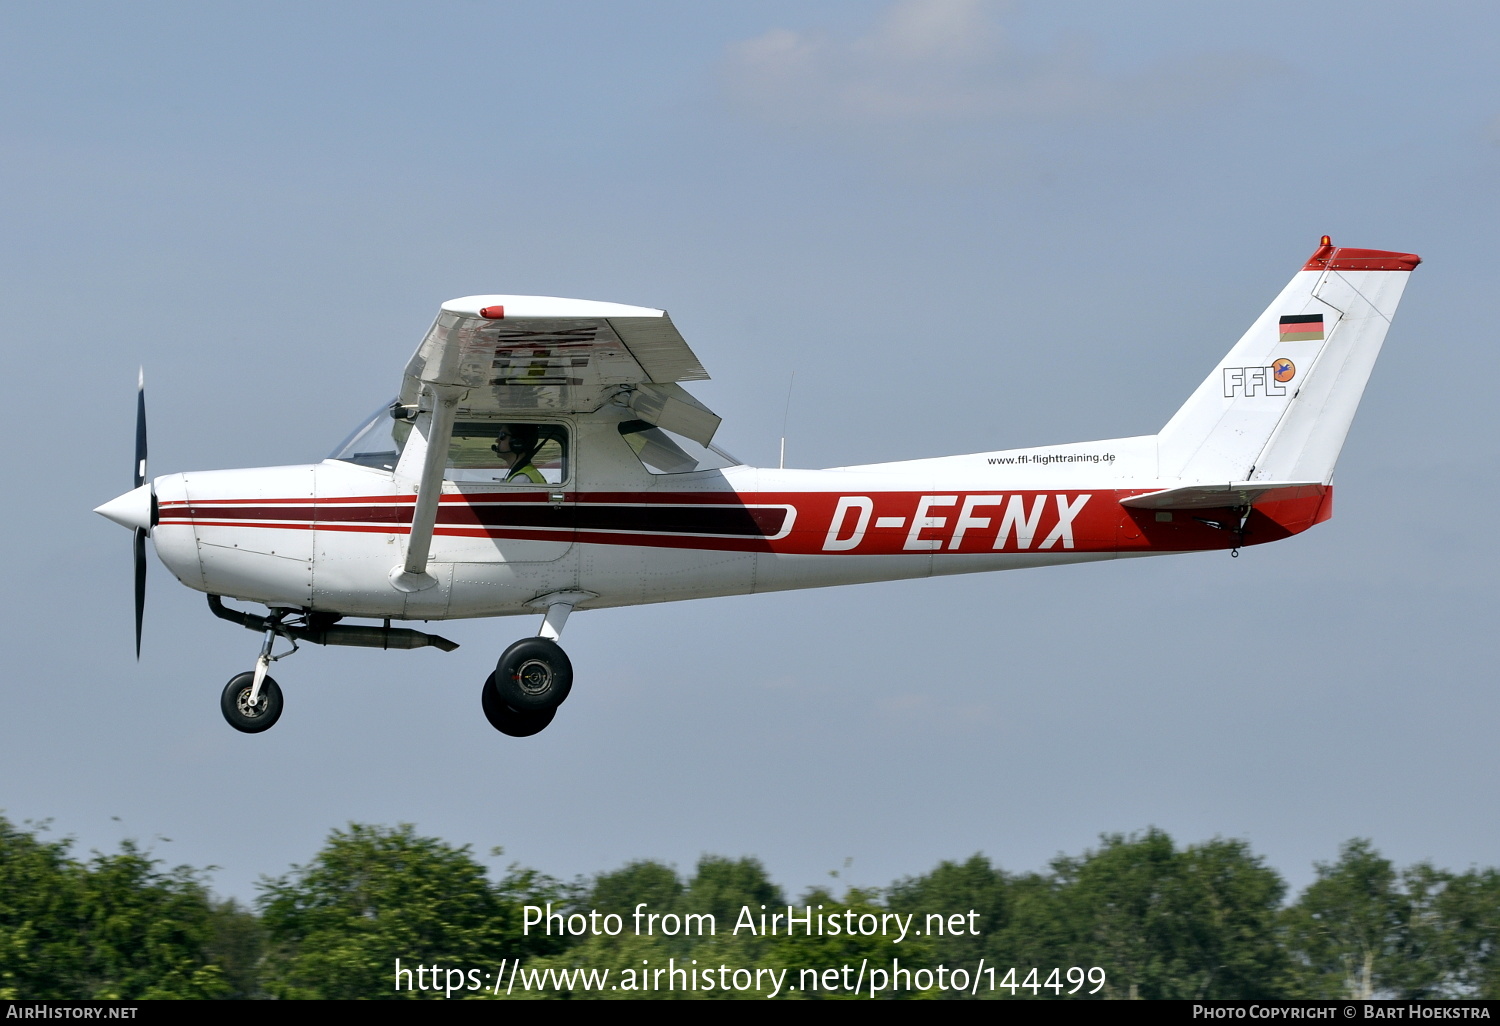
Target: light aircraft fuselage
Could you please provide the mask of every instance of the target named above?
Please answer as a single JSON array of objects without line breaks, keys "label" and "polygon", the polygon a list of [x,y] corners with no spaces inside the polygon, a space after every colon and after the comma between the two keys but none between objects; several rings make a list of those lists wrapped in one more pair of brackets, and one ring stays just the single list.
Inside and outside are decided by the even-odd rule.
[{"label": "light aircraft fuselage", "polygon": [[[609,424],[563,423],[602,467],[591,476],[584,457],[565,487],[444,485],[428,568],[437,585],[417,592],[399,592],[387,581],[412,518],[415,495],[387,474],[332,459],[315,465],[172,475],[156,478],[160,517],[152,536],[160,558],[184,584],[201,591],[255,602],[360,616],[432,620],[538,612],[532,602],[554,591],[589,592],[588,608],[1060,564],[1138,555],[1236,548],[1285,538],[1329,517],[1333,487],[1318,482],[1285,487],[1253,506],[1243,528],[1227,529],[1206,515],[1213,507],[1177,511],[1121,505],[1121,501],[1161,491],[1167,483],[1155,478],[1154,437],[1145,437],[818,471],[732,467],[654,480],[629,473],[635,458]],[[1221,509],[1241,505],[1226,489]]]}]

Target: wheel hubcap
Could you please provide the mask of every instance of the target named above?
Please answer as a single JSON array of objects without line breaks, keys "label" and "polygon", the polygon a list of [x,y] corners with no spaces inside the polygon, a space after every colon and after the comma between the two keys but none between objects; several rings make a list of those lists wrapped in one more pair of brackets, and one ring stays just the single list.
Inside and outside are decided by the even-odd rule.
[{"label": "wheel hubcap", "polygon": [[238,712],[243,716],[250,719],[256,718],[265,712],[268,703],[268,697],[263,689],[257,701],[253,706],[250,702],[251,688],[246,687],[237,696],[236,705]]},{"label": "wheel hubcap", "polygon": [[551,688],[553,681],[552,669],[548,664],[540,660],[533,659],[525,662],[516,670],[515,681],[526,694],[536,696],[544,694]]}]

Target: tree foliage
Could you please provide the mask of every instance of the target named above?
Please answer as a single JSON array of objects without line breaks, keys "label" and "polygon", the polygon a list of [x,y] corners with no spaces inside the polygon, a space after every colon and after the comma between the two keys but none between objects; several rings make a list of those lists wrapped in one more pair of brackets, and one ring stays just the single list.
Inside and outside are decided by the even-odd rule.
[{"label": "tree foliage", "polygon": [[[134,843],[80,861],[68,842],[0,820],[0,999],[304,998],[443,997],[441,987],[396,987],[395,963],[495,972],[507,963],[537,970],[610,970],[612,981],[643,980],[658,969],[753,968],[786,973],[782,998],[826,999],[852,996],[820,971],[845,966],[995,970],[996,991],[986,984],[975,993],[891,987],[887,997],[1052,998],[1054,992],[1021,983],[1029,969],[1102,967],[1108,982],[1095,997],[1200,999],[1500,997],[1500,869],[1448,872],[1423,863],[1399,869],[1364,839],[1347,842],[1334,862],[1315,865],[1316,880],[1288,905],[1285,884],[1244,841],[1219,839],[1179,848],[1167,834],[1105,835],[1091,851],[1056,857],[1045,872],[1008,873],[979,854],[879,888],[812,889],[791,902],[797,913],[868,922],[908,915],[909,934],[764,930],[760,914],[785,916],[789,901],[756,858],[704,855],[687,877],[661,862],[637,861],[567,886],[514,864],[495,879],[468,850],[414,830],[354,824],[333,832],[309,862],[263,882],[255,909],[212,897],[202,871],[165,865]],[[619,990],[519,989],[512,997],[761,998],[762,992],[719,986],[686,991],[622,986]],[[523,931],[524,907],[549,905],[561,919]],[[611,935],[576,927],[591,912],[617,915]],[[463,997],[505,997],[503,988],[464,989]],[[1008,990],[1002,980],[1010,966],[1019,970]]]},{"label": "tree foliage", "polygon": [[394,990],[394,970],[398,957],[416,964],[435,962],[470,967],[499,966],[501,959],[541,953],[562,945],[522,933],[521,905],[555,898],[555,885],[535,873],[515,867],[495,885],[488,882],[486,869],[473,858],[467,846],[453,847],[436,838],[420,837],[409,824],[392,829],[351,823],[347,830],[334,830],[315,859],[280,878],[263,880],[259,905],[270,948],[267,967],[272,995],[285,998],[434,997],[436,992],[419,989]]},{"label": "tree foliage", "polygon": [[0,998],[111,999],[210,998],[235,993],[213,951],[222,917],[217,916],[199,873],[186,867],[165,871],[160,862],[128,840],[115,855],[96,854],[85,864],[70,857],[70,841],[43,841],[0,817]]},{"label": "tree foliage", "polygon": [[[1105,835],[1098,849],[1054,860],[1051,873],[1009,876],[978,855],[961,864],[943,863],[929,875],[900,882],[890,892],[891,907],[918,910],[974,908],[982,913],[983,936],[958,935],[935,939],[936,956],[949,964],[976,964],[981,956],[994,966],[1105,966],[1109,981],[1101,996],[1136,998],[1229,998],[1270,996],[1282,962],[1275,930],[1285,884],[1240,841],[1217,840],[1179,850],[1167,834],[1153,829],[1140,836]],[[1050,996],[1018,990],[994,996]]]},{"label": "tree foliage", "polygon": [[1284,942],[1290,958],[1287,991],[1300,996],[1363,998],[1379,997],[1420,998],[1500,995],[1500,952],[1500,877],[1494,869],[1460,874],[1439,870],[1424,862],[1400,871],[1376,851],[1369,840],[1356,839],[1345,843],[1336,862],[1316,865],[1317,879],[1283,916]]},{"label": "tree foliage", "polygon": [[1071,948],[1089,964],[1110,969],[1112,996],[1189,999],[1270,997],[1281,963],[1275,937],[1276,915],[1285,890],[1283,882],[1239,841],[1219,839],[1178,851],[1167,834],[1153,830],[1140,837],[1107,836],[1099,849],[1077,858],[1060,857],[1053,865],[1070,928]]},{"label": "tree foliage", "polygon": [[[573,939],[566,951],[551,958],[533,959],[527,965],[540,970],[607,969],[618,979],[622,973],[661,967],[733,965],[777,966],[775,946],[769,938],[733,929],[741,909],[785,908],[785,898],[757,859],[704,855],[685,883],[673,867],[652,860],[634,861],[576,888],[566,913],[596,911],[621,917],[617,934],[594,933]],[[689,991],[638,988],[605,993],[548,991],[548,996],[582,999],[619,998],[631,999],[736,998],[740,993],[718,989]]]}]

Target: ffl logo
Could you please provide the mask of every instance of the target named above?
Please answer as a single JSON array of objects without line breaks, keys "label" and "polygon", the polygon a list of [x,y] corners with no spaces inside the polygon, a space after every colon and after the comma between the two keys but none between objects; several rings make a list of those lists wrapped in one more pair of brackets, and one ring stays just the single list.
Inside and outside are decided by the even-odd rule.
[{"label": "ffl logo", "polygon": [[1271,366],[1233,367],[1223,367],[1223,394],[1225,398],[1264,396],[1284,396],[1286,392],[1285,383],[1295,375],[1295,369],[1290,361],[1282,360]]}]

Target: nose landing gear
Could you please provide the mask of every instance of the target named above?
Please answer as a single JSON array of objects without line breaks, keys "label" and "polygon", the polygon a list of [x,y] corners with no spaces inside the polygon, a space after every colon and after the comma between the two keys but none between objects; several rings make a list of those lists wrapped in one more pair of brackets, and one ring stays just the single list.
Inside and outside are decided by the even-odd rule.
[{"label": "nose landing gear", "polygon": [[227,722],[236,729],[245,733],[257,733],[267,730],[275,724],[282,712],[283,700],[281,691],[275,679],[263,675],[257,691],[254,673],[246,672],[237,675],[228,682],[221,696],[221,710]]},{"label": "nose landing gear", "polygon": [[[208,595],[208,604],[214,615],[264,635],[264,642],[254,672],[236,675],[226,687],[221,700],[221,710],[227,722],[237,730],[248,733],[262,732],[274,725],[282,710],[281,692],[275,681],[266,675],[269,664],[297,652],[299,640],[321,645],[334,645],[389,649],[412,649],[432,646],[444,651],[452,651],[460,646],[448,639],[407,628],[392,628],[389,619],[380,627],[341,624],[342,615],[335,613],[272,607],[267,617],[227,608],[219,595]],[[287,639],[292,648],[278,655],[273,655],[271,649],[277,636]]]},{"label": "nose landing gear", "polygon": [[290,650],[274,656],[272,650],[276,637],[283,632],[281,622],[285,614],[281,611],[273,611],[271,616],[267,617],[264,641],[254,671],[238,674],[229,681],[221,696],[221,712],[231,727],[245,733],[258,733],[270,729],[278,720],[283,708],[283,699],[278,683],[267,674],[270,663],[295,653],[298,649],[296,639],[287,634],[292,646]]}]

